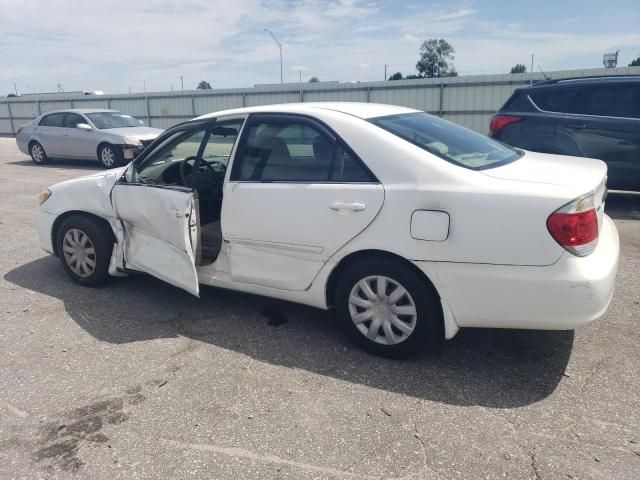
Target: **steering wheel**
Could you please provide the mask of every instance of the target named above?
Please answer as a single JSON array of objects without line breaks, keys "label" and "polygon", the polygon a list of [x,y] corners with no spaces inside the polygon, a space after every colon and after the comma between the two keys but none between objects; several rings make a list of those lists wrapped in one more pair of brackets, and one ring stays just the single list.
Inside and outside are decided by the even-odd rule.
[{"label": "steering wheel", "polygon": [[[215,199],[221,195],[221,185],[224,178],[224,172],[227,166],[222,162],[216,161],[211,163],[204,161],[198,162],[198,169],[194,171],[194,167],[198,159],[198,156],[188,156],[180,163],[179,170],[181,180],[184,185],[197,191],[201,199],[206,200]],[[213,166],[218,166],[218,170]]]}]

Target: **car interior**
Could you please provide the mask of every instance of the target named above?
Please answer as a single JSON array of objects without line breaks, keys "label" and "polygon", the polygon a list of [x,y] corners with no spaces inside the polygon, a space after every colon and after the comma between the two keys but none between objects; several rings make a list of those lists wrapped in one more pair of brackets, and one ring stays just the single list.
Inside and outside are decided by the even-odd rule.
[{"label": "car interior", "polygon": [[220,251],[222,243],[222,235],[220,223],[224,177],[231,152],[237,138],[242,121],[239,120],[222,125],[216,125],[203,130],[180,131],[166,139],[134,169],[134,181],[153,185],[182,186],[194,189],[198,194],[199,216],[201,237],[200,241],[199,264],[206,264],[214,262]]},{"label": "car interior", "polygon": [[[134,181],[146,184],[189,187],[197,191],[199,200],[200,238],[199,265],[215,262],[222,246],[221,215],[224,179],[229,159],[242,125],[242,120],[233,120],[198,130],[179,131],[163,140],[135,169]],[[231,173],[232,180],[269,182],[274,181],[299,182],[371,182],[373,178],[340,143],[305,124],[290,120],[255,122],[247,126],[246,140],[239,148],[237,170]]]}]

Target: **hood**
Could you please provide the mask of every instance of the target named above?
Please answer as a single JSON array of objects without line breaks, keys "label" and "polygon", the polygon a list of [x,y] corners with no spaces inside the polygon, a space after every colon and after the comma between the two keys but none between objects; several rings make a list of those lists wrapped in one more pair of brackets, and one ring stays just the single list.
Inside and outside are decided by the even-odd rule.
[{"label": "hood", "polygon": [[146,126],[141,126],[137,127],[128,127],[107,129],[101,130],[104,132],[121,136],[133,137],[139,140],[150,140],[154,139],[162,133],[164,132],[164,130]]},{"label": "hood", "polygon": [[107,184],[114,184],[124,173],[128,167],[128,165],[98,172],[91,174],[63,181],[48,187],[53,190],[69,185],[81,183],[92,183],[101,186]]},{"label": "hood", "polygon": [[500,179],[581,188],[585,192],[597,188],[607,175],[607,167],[605,163],[596,159],[548,154],[526,151],[520,159],[506,165],[480,171],[485,175]]}]

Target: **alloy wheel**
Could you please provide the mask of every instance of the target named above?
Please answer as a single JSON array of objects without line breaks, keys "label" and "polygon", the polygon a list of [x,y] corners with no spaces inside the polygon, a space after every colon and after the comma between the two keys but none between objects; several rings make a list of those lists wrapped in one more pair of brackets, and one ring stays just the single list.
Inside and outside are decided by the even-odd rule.
[{"label": "alloy wheel", "polygon": [[84,278],[90,276],[94,273],[96,266],[96,254],[94,246],[88,235],[81,230],[74,228],[68,230],[64,236],[62,247],[65,260],[67,264],[74,274]]},{"label": "alloy wheel", "polygon": [[41,163],[43,161],[44,157],[44,151],[42,147],[38,144],[36,143],[32,145],[31,152],[32,157],[37,163]]},{"label": "alloy wheel", "polygon": [[102,162],[104,166],[109,167],[113,166],[115,162],[115,157],[114,153],[112,149],[108,147],[104,147],[101,151],[101,162]]},{"label": "alloy wheel", "polygon": [[417,318],[417,311],[415,303],[408,290],[398,282],[388,277],[380,275],[364,277],[354,285],[349,296],[349,313],[352,321],[360,333],[373,342],[384,345],[394,345],[405,341],[413,332],[416,326]]}]

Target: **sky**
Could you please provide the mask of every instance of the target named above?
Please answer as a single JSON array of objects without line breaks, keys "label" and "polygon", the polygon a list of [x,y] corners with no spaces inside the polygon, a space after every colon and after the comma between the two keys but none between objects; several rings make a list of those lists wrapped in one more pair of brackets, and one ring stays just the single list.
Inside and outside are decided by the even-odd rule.
[{"label": "sky", "polygon": [[321,80],[356,81],[384,80],[385,63],[390,73],[414,74],[421,42],[430,38],[445,38],[455,49],[454,65],[460,75],[506,73],[518,62],[530,68],[531,54],[535,55],[534,69],[553,70],[602,67],[602,53],[620,49],[619,66],[625,66],[640,55],[640,0],[463,0],[459,1],[309,0],[0,0],[0,94],[56,91],[59,84],[64,91],[99,90],[109,93],[180,90],[182,75],[185,90],[194,88],[200,80],[206,80],[215,88],[229,88],[281,82],[278,47],[264,28],[271,29],[282,43],[285,82],[297,82],[301,69],[303,82],[316,75]]}]

